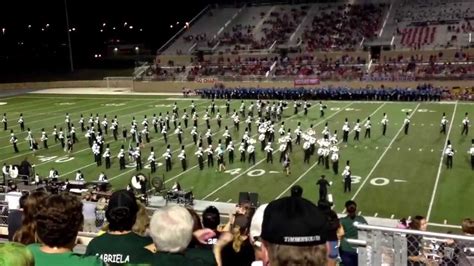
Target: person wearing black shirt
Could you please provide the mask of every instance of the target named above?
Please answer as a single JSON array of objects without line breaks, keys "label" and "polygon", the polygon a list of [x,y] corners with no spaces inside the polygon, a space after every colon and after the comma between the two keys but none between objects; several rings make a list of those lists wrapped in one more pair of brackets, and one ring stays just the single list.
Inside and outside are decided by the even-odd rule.
[{"label": "person wearing black shirt", "polygon": [[8,239],[9,241],[13,241],[13,237],[16,232],[17,231],[21,228],[22,224],[23,214],[23,210],[26,200],[28,196],[27,194],[24,194],[20,197],[19,202],[19,209],[11,209],[8,213]]},{"label": "person wearing black shirt", "polygon": [[237,214],[231,227],[231,231],[223,233],[215,245],[214,250],[218,264],[218,265],[229,266],[250,266],[255,259],[255,255],[253,247],[250,241],[249,233],[250,225],[250,219],[248,216],[241,214]]},{"label": "person wearing black shirt", "polygon": [[320,186],[319,187],[319,200],[322,201],[326,201],[327,199],[327,187],[331,186],[330,185],[330,183],[325,179],[325,175],[321,175],[321,178],[317,181],[316,185]]}]

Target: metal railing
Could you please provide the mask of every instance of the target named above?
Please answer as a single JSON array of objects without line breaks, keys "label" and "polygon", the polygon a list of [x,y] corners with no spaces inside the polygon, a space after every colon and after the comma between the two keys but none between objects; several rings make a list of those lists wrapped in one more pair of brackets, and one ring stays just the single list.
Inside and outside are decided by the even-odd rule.
[{"label": "metal railing", "polygon": [[409,265],[416,260],[423,262],[421,265],[474,265],[474,237],[414,230],[401,229],[395,228],[368,225],[355,223],[355,227],[359,230],[358,235],[358,239],[349,239],[348,242],[358,249],[358,261],[359,265]]}]

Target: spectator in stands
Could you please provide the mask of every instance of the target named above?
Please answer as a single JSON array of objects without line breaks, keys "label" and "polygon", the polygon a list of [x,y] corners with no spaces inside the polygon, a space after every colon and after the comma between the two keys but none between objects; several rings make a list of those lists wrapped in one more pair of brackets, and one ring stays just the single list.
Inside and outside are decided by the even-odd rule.
[{"label": "spectator in stands", "polygon": [[34,217],[38,212],[40,203],[49,195],[45,192],[41,191],[37,191],[30,194],[26,199],[23,210],[23,216],[22,225],[20,229],[15,233],[13,237],[13,241],[21,243],[27,245],[38,242],[37,238],[36,233],[37,226]]},{"label": "spectator in stands", "polygon": [[[421,235],[408,234],[406,237],[407,241],[407,249],[408,265],[411,266],[425,265],[425,264],[430,262],[424,254],[423,248],[422,237]],[[409,222],[409,229],[414,230],[426,231],[427,227],[427,220],[422,216],[416,216]]]},{"label": "spectator in stands", "polygon": [[230,232],[223,232],[214,247],[214,253],[218,265],[227,266],[250,266],[255,259],[254,251],[250,240],[249,233],[251,217],[242,214],[238,214],[234,217]]},{"label": "spectator in stands", "polygon": [[145,205],[138,201],[137,200],[138,209],[139,207],[136,218],[135,223],[132,228],[132,231],[137,234],[143,237],[149,237],[149,232],[150,218],[147,212],[146,207]]},{"label": "spectator in stands", "polygon": [[338,249],[339,245],[338,230],[342,228],[337,214],[331,208],[332,204],[325,200],[320,200],[318,203],[318,208],[327,216],[328,220],[328,226],[329,224],[328,231],[327,239],[328,261],[327,266],[336,266],[337,262],[340,258]]},{"label": "spectator in stands", "polygon": [[211,247],[217,242],[217,240],[220,236],[220,230],[219,232],[218,227],[220,224],[220,214],[219,210],[215,207],[213,206],[209,206],[203,211],[202,218],[202,224],[204,228],[206,228],[210,229],[214,231],[216,235],[208,240],[207,245]]},{"label": "spectator in stands", "polygon": [[28,247],[33,254],[36,266],[69,265],[86,266],[103,265],[101,261],[94,257],[84,257],[73,253],[72,250],[75,245],[77,235],[83,224],[82,204],[79,198],[73,195],[65,193],[66,194],[52,195],[46,198],[37,205],[38,210],[34,217],[37,227],[36,233],[41,244],[31,244]]},{"label": "spectator in stands", "polygon": [[[156,210],[151,219],[150,226],[150,233],[158,252],[149,258],[153,265],[171,265],[175,266],[188,265],[198,266],[211,265],[216,265],[214,257],[211,251],[207,249],[192,248],[188,248],[193,236],[193,228],[194,224],[192,216],[186,208],[178,206],[167,206]],[[201,234],[198,239],[203,240],[208,239],[214,235],[211,230],[200,230]],[[200,233],[195,232],[194,236]]]},{"label": "spectator in stands", "polygon": [[11,242],[9,243],[4,243],[0,244],[0,264],[3,266],[35,266],[33,255],[29,249],[25,246],[19,243]]},{"label": "spectator in stands", "polygon": [[264,204],[260,206],[256,209],[255,213],[252,218],[249,235],[250,235],[250,240],[253,246],[254,246],[255,260],[260,263],[263,263],[264,256],[263,252],[261,235],[264,212],[268,204]]},{"label": "spectator in stands", "polygon": [[408,229],[408,225],[407,220],[406,218],[401,218],[403,219],[400,219],[396,227],[396,228],[403,229]]},{"label": "spectator in stands", "polygon": [[312,203],[304,198],[294,197],[286,197],[271,202],[266,208],[264,212],[261,237],[262,241],[263,265],[326,265],[327,261],[327,252],[326,248],[327,232],[327,217]]},{"label": "spectator in stands", "polygon": [[[473,257],[474,255],[474,251],[472,251],[472,246],[473,246],[472,242],[462,241],[456,241],[459,251],[460,249],[459,260],[459,265],[470,265],[471,262],[468,257]],[[467,218],[463,220],[461,227],[464,234],[471,237],[474,235],[474,220],[469,218]]]},{"label": "spectator in stands", "polygon": [[107,232],[93,239],[87,247],[86,255],[93,255],[97,256],[106,263],[119,264],[123,264],[128,263],[132,264],[145,263],[147,258],[151,252],[144,248],[152,242],[151,238],[140,236],[131,230],[136,221],[138,208],[135,196],[132,192],[125,190],[120,190],[112,193],[106,212],[106,218],[109,223]]},{"label": "spectator in stands", "polygon": [[[193,233],[199,230],[203,229],[200,216],[198,215],[196,211],[190,208],[187,208],[188,212],[189,212],[193,219]],[[188,247],[189,248],[195,248],[200,247],[202,246],[198,239],[193,235],[193,237]]]},{"label": "spectator in stands", "polygon": [[23,194],[20,198],[19,200],[19,204],[18,209],[10,209],[8,213],[8,222],[7,220],[8,228],[8,239],[9,241],[13,241],[13,237],[16,232],[21,228],[22,224],[23,214],[23,210],[25,205],[26,199],[28,195],[27,194]]},{"label": "spectator in stands", "polygon": [[97,231],[96,222],[96,205],[95,203],[91,201],[91,195],[87,192],[83,197],[82,204],[83,202],[83,212],[84,220],[83,231],[86,232],[95,232]]},{"label": "spectator in stands", "polygon": [[298,185],[296,185],[291,188],[291,196],[294,197],[302,197],[303,191],[302,187]]},{"label": "spectator in stands", "polygon": [[347,239],[358,239],[358,232],[357,228],[353,225],[355,221],[362,224],[368,224],[364,217],[356,214],[357,209],[357,205],[354,201],[350,200],[345,203],[346,211],[348,215],[340,220],[342,226],[344,231],[343,239],[341,240],[340,251],[340,255],[344,266],[358,265],[358,258],[357,249],[347,242]]}]

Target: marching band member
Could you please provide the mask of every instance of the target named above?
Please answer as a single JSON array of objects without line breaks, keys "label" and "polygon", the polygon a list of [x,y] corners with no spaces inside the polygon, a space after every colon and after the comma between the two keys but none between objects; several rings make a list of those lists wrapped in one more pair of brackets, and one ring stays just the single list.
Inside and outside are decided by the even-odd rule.
[{"label": "marching band member", "polygon": [[183,146],[182,145],[181,150],[178,156],[178,157],[181,162],[182,167],[183,171],[186,171],[187,169],[187,162],[186,158],[185,147]]},{"label": "marching band member", "polygon": [[163,155],[163,156],[165,159],[165,168],[166,172],[171,171],[172,169],[172,160],[171,162],[172,157],[171,148],[170,150],[170,145],[168,145],[166,151]]},{"label": "marching band member", "polygon": [[446,135],[446,128],[448,121],[444,112],[440,123],[441,127],[440,133],[444,133],[442,134]]},{"label": "marching band member", "polygon": [[125,164],[125,158],[124,145],[122,145],[120,150],[117,156],[117,157],[119,160],[120,171],[121,170],[122,170],[126,169]]},{"label": "marching band member", "polygon": [[151,173],[155,173],[156,171],[156,159],[154,151],[154,149],[155,148],[151,147],[151,151],[149,156],[147,160],[148,161],[150,165]]},{"label": "marching band member", "polygon": [[58,138],[61,144],[62,149],[66,148],[65,147],[65,139],[63,131],[61,127],[60,127],[58,135]]},{"label": "marching band member", "polygon": [[81,132],[84,132],[85,130],[84,119],[83,114],[80,114],[80,116],[79,123],[81,128]]},{"label": "marching band member", "polygon": [[232,139],[227,126],[225,126],[225,130],[223,134],[223,136],[225,140],[225,144],[228,145],[230,144],[228,143],[230,143]]},{"label": "marching band member", "polygon": [[364,126],[365,128],[365,133],[364,138],[369,138],[370,140],[371,127],[371,123],[370,116],[369,116],[366,121]]},{"label": "marching band member", "polygon": [[102,157],[106,159],[105,160],[106,169],[109,169],[111,166],[111,154],[109,146],[109,144],[107,144],[107,146],[102,156]]},{"label": "marching band member", "polygon": [[453,157],[455,153],[455,151],[452,146],[450,140],[447,141],[447,146],[445,150],[446,158],[446,163],[447,169],[451,169],[453,165]]},{"label": "marching band member", "polygon": [[194,145],[197,145],[197,140],[198,134],[196,129],[196,125],[195,127],[194,125],[190,133],[191,134],[193,139]]},{"label": "marching band member", "polygon": [[255,154],[255,148],[254,143],[256,142],[251,140],[250,139],[249,144],[247,148],[247,152],[249,153],[249,163],[250,163],[254,165],[255,165],[256,161]]},{"label": "marching band member", "polygon": [[383,116],[384,116],[381,122],[382,126],[383,136],[385,136],[387,128],[388,123],[388,119],[386,113],[384,113]]},{"label": "marching band member", "polygon": [[44,129],[45,128],[42,128],[42,132],[41,139],[40,139],[43,143],[43,147],[44,149],[48,149],[48,146],[47,142],[48,138],[46,133]]},{"label": "marching band member", "polygon": [[108,183],[108,179],[104,172],[101,172],[98,178],[98,182],[103,183]]},{"label": "marching band member", "polygon": [[157,114],[153,114],[152,123],[155,133],[158,133],[158,121],[156,115]]},{"label": "marching band member", "polygon": [[310,143],[307,139],[303,144],[304,158],[304,163],[308,163],[309,165],[310,155],[311,157],[310,147]]},{"label": "marching band member", "polygon": [[349,164],[349,160],[348,162],[347,160],[346,165],[342,174],[344,182],[344,193],[349,192],[350,194],[351,190],[351,185],[352,181],[351,176],[351,172]]},{"label": "marching band member", "polygon": [[216,117],[216,119],[219,129],[221,128],[222,120],[222,116],[218,110]]},{"label": "marching band member", "polygon": [[234,150],[235,148],[232,141],[231,140],[227,146],[226,150],[228,151],[229,157],[229,163],[232,164],[234,160]]},{"label": "marching band member", "polygon": [[271,142],[268,142],[264,150],[265,150],[267,154],[267,158],[266,161],[267,163],[271,162],[273,165],[273,149],[271,145]]},{"label": "marching band member", "polygon": [[248,127],[249,132],[251,132],[252,126],[252,117],[250,115],[246,118],[245,122],[247,125],[247,129]]},{"label": "marching band member", "polygon": [[[465,134],[467,136],[468,134],[470,123],[468,116],[468,115],[467,111],[465,114],[465,118],[462,121],[462,125],[463,129],[462,130],[461,135]],[[5,129],[6,131],[6,128]]]},{"label": "marching band member", "polygon": [[166,144],[168,143],[167,134],[167,127],[165,124],[162,129],[161,133],[163,136],[164,140]]},{"label": "marching band member", "polygon": [[82,172],[80,171],[82,170],[78,170],[76,173],[76,174],[75,180],[78,181],[84,181],[84,176]]},{"label": "marching band member", "polygon": [[188,126],[188,122],[189,116],[186,111],[186,109],[183,110],[184,112],[182,116],[182,119],[184,123],[185,128],[189,127]]},{"label": "marching band member", "polygon": [[301,143],[301,138],[302,132],[300,124],[300,122],[298,122],[298,125],[294,132],[296,136],[296,140],[295,143],[296,145],[300,145]]},{"label": "marching band member", "polygon": [[202,170],[203,170],[204,166],[203,152],[202,147],[199,147],[197,151],[196,150],[195,154],[198,158],[199,169]]},{"label": "marching band member", "polygon": [[136,165],[136,171],[139,171],[143,169],[141,157],[141,152],[139,144],[137,142],[137,145],[134,151],[133,152],[133,158],[135,159]]},{"label": "marching band member", "polygon": [[17,145],[18,140],[14,133],[13,134],[13,130],[11,130],[10,138],[10,142],[12,145],[15,153],[18,153],[19,151]]},{"label": "marching band member", "polygon": [[2,118],[3,128],[4,126],[4,131],[6,131],[8,126],[7,121],[8,123],[7,118],[7,117],[6,113],[4,113]]},{"label": "marching band member", "polygon": [[361,129],[360,123],[360,119],[357,119],[356,123],[353,129],[354,133],[355,131],[354,140],[359,141],[359,137]]},{"label": "marching band member", "polygon": [[95,161],[98,167],[102,165],[102,160],[100,154],[100,150],[99,146],[96,141],[94,141],[92,147],[92,151],[94,155]]},{"label": "marching band member", "polygon": [[343,142],[346,143],[348,142],[348,137],[350,129],[348,120],[346,117],[345,120],[344,124],[342,128],[343,134]]},{"label": "marching band member", "polygon": [[208,145],[212,145],[212,135],[210,127],[209,126],[206,133],[205,134],[206,139],[207,137],[207,141]]},{"label": "marching band member", "polygon": [[214,166],[214,162],[213,153],[214,152],[211,144],[209,144],[207,148],[203,151],[206,152],[208,157],[207,162],[209,168]]},{"label": "marching band member", "polygon": [[206,128],[210,128],[210,117],[207,110],[206,109],[205,115],[204,113],[203,120],[204,120],[206,124]]},{"label": "marching band member", "polygon": [[21,112],[18,120],[18,123],[20,126],[21,131],[25,131],[25,128],[23,115]]},{"label": "marching band member", "polygon": [[333,171],[336,176],[338,173],[339,155],[339,151],[338,147],[334,145],[334,146],[331,147],[331,151],[332,153],[331,158]]},{"label": "marching band member", "polygon": [[410,122],[410,116],[408,112],[407,111],[406,116],[404,120],[404,134],[407,135],[408,135],[408,133]]},{"label": "marching band member", "polygon": [[239,147],[240,157],[240,162],[245,162],[246,160],[246,150],[245,145],[246,145],[245,141],[241,140],[243,141],[241,142]]},{"label": "marching band member", "polygon": [[328,127],[328,123],[326,122],[325,126],[322,132],[323,138],[329,138],[329,136],[330,132]]}]

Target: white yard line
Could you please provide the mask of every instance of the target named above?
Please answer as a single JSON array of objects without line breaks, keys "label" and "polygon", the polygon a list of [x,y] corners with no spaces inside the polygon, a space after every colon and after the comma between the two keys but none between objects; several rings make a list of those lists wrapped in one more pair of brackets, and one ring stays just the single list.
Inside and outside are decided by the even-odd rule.
[{"label": "white yard line", "polygon": [[453,113],[451,119],[450,125],[448,131],[443,148],[441,152],[440,160],[437,174],[430,202],[426,220],[429,221],[431,215],[432,209],[434,202],[439,181],[442,169],[443,162],[444,156],[444,149],[447,145],[451,131],[455,116],[455,115],[457,108],[457,102],[456,102]]},{"label": "white yard line", "polygon": [[[308,173],[317,165],[318,165],[318,162],[315,162],[310,168],[301,175],[293,182],[282,192],[274,199],[278,199],[280,198],[286,193],[296,184]],[[383,103],[372,113],[369,116],[371,117],[376,113],[384,106],[385,106],[385,103]],[[360,123],[362,124],[368,119],[366,118],[365,120]],[[343,141],[339,141],[338,144],[339,144]]]},{"label": "white yard line", "polygon": [[[404,128],[403,124],[402,126],[393,138],[389,144],[385,149],[385,150],[379,158],[369,173],[363,181],[355,193],[352,198],[352,200],[354,200],[360,192],[369,179],[370,177],[373,173],[382,160],[389,149],[403,130]],[[420,103],[418,103],[418,104],[414,110],[412,112],[410,116],[411,117],[415,114],[420,105]]]},{"label": "white yard line", "polygon": [[[261,163],[267,160],[264,158],[248,168],[240,174],[225,183],[201,199],[204,200],[208,198],[222,189],[235,181]],[[339,113],[343,111],[348,107],[354,103],[350,103],[328,117],[322,120],[313,126],[315,126],[315,127],[326,121]],[[291,118],[296,115],[292,115],[287,119],[291,119]],[[279,150],[274,150],[273,154],[277,152]],[[310,108],[312,108],[317,105],[314,105]]]}]

